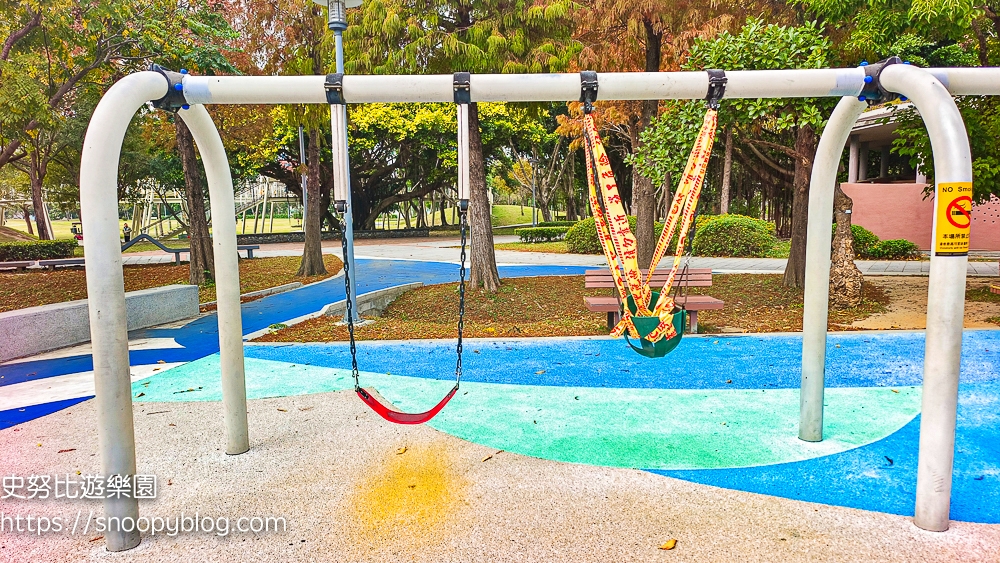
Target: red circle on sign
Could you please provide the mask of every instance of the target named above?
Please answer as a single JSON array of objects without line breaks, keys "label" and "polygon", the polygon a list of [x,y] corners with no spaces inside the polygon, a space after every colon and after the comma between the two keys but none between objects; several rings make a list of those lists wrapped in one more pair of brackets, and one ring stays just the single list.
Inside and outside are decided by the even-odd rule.
[{"label": "red circle on sign", "polygon": [[[962,229],[969,228],[971,224],[971,213],[972,201],[970,196],[963,196],[957,198],[950,203],[947,209],[946,216],[949,222],[954,226]],[[959,215],[965,218],[964,224],[961,224],[954,219],[954,217]],[[969,210],[965,209],[962,205],[959,205],[960,202],[968,202]],[[954,211],[958,211],[958,213],[954,213]]]}]

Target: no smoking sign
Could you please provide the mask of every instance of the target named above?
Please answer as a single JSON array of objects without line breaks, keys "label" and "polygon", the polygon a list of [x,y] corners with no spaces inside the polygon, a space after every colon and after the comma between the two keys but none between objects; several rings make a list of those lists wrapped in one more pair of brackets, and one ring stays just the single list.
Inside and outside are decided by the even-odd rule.
[{"label": "no smoking sign", "polygon": [[972,182],[957,182],[938,184],[936,192],[936,211],[938,215],[935,227],[935,255],[958,256],[967,254],[969,247],[969,237],[972,220]]}]

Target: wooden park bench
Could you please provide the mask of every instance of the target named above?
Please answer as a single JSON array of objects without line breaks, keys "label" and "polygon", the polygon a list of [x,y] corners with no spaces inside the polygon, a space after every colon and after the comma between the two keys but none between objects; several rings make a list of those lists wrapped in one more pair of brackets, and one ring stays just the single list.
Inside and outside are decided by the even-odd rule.
[{"label": "wooden park bench", "polygon": [[34,264],[36,261],[13,261],[9,262],[0,262],[0,270],[12,271],[24,271],[28,267]]},{"label": "wooden park bench", "polygon": [[[697,333],[697,315],[699,310],[715,310],[723,308],[724,302],[714,297],[701,295],[680,295],[675,302],[687,310],[690,321],[690,333]],[[594,312],[606,312],[610,331],[620,320],[621,305],[617,296],[587,296],[585,302],[588,310]],[[690,268],[686,271],[680,270],[675,278],[674,287],[708,287],[712,285],[712,273],[710,268]],[[587,270],[585,274],[585,288],[615,288],[612,273],[607,269]],[[663,269],[655,272],[649,284],[654,288],[662,287],[670,270]],[[643,277],[648,271],[643,270]]]}]

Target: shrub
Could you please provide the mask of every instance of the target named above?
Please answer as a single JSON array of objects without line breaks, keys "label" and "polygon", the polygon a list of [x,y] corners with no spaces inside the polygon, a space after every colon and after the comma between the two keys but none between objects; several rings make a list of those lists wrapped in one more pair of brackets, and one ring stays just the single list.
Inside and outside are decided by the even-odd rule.
[{"label": "shrub", "polygon": [[777,243],[774,225],[768,221],[737,215],[727,215],[706,221],[697,231],[693,243],[693,254],[701,256],[764,257]]},{"label": "shrub", "polygon": [[913,257],[917,252],[918,248],[916,244],[910,241],[903,239],[892,239],[880,241],[870,250],[868,255],[872,258],[885,259],[903,259]]},{"label": "shrub", "polygon": [[49,240],[22,242],[0,243],[0,262],[35,260],[55,259],[72,257],[78,244],[74,238],[64,240]]},{"label": "shrub", "polygon": [[[859,257],[873,257],[872,252],[875,247],[879,242],[879,238],[875,234],[861,226],[852,224],[851,227],[855,255]],[[836,233],[836,223],[833,226],[833,232]]]},{"label": "shrub", "polygon": [[541,242],[545,242],[562,239],[570,228],[566,226],[538,226],[540,227],[521,228],[515,229],[514,233],[520,237],[521,242],[528,243]]},{"label": "shrub", "polygon": [[537,224],[538,227],[571,227],[577,223],[577,221],[570,221],[561,220],[557,221],[542,221]]},{"label": "shrub", "polygon": [[[585,254],[604,254],[597,236],[596,226],[594,218],[591,217],[575,223],[566,234],[565,239],[570,253]],[[658,239],[663,229],[663,223],[656,222],[654,225],[654,236]],[[634,234],[637,220],[635,216],[628,216],[630,228]]]}]

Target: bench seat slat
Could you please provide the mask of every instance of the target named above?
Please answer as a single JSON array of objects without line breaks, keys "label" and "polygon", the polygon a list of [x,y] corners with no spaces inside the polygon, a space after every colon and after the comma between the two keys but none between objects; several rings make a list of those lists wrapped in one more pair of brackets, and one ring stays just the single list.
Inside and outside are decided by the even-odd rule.
[{"label": "bench seat slat", "polygon": [[[680,296],[676,301],[679,305],[683,305],[686,309],[693,310],[716,310],[724,308],[724,302],[711,296],[693,295],[688,296]],[[595,312],[615,312],[620,310],[620,306],[616,297],[585,297],[585,302],[588,310]]]}]

